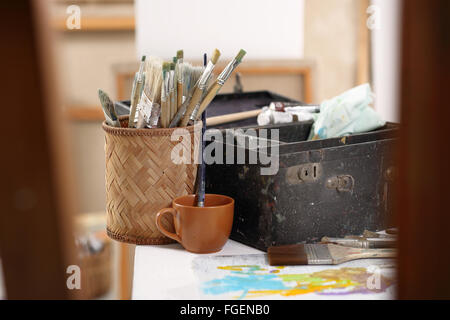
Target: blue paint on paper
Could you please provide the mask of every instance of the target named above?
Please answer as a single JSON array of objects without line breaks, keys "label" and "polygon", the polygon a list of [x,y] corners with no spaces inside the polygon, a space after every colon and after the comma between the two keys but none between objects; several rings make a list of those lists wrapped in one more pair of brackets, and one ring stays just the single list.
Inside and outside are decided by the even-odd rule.
[{"label": "blue paint on paper", "polygon": [[228,275],[223,278],[209,281],[203,284],[203,291],[208,294],[214,294],[216,295],[231,292],[242,291],[246,292],[250,290],[280,290],[289,289],[277,275],[273,274],[267,274],[259,275],[251,274],[239,275],[235,274],[233,275]]}]

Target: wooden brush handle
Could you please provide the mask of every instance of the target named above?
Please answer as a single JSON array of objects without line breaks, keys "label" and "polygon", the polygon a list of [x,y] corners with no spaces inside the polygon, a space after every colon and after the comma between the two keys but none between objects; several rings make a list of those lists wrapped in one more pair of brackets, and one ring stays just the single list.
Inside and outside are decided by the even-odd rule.
[{"label": "wooden brush handle", "polygon": [[199,109],[197,115],[197,121],[201,116],[201,115],[205,110],[220,90],[222,86],[216,82],[211,87],[201,103],[200,104]]},{"label": "wooden brush handle", "polygon": [[203,92],[203,90],[197,87],[196,87],[194,91],[193,95],[188,106],[185,114],[183,118],[180,123],[180,126],[183,127],[187,126],[190,117],[194,109],[197,104],[201,99]]},{"label": "wooden brush handle", "polygon": [[142,83],[140,83],[135,80],[136,81],[135,84],[133,95],[131,100],[130,111],[128,126],[129,128],[134,127],[134,123],[137,105],[138,104],[139,96],[141,92]]},{"label": "wooden brush handle", "polygon": [[167,128],[168,126],[168,121],[169,115],[168,117],[169,110],[169,106],[167,101],[165,101],[161,100],[161,125],[163,128]]},{"label": "wooden brush handle", "polygon": [[175,95],[175,93],[174,91],[170,93],[170,113],[168,121],[168,125],[172,119],[175,115],[177,110],[177,103]]},{"label": "wooden brush handle", "polygon": [[259,109],[258,110],[254,110],[248,111],[229,114],[218,116],[207,118],[206,123],[207,126],[212,126],[226,123],[231,122],[238,121],[251,118],[258,116],[261,111],[263,110]]},{"label": "wooden brush handle", "polygon": [[335,264],[339,264],[344,262],[358,259],[377,258],[395,258],[397,253],[396,249],[391,248],[377,249],[366,249],[346,247],[338,245],[329,244],[328,247],[332,257]]},{"label": "wooden brush handle", "polygon": [[396,257],[396,253],[397,253],[396,249],[392,248],[383,248],[381,249],[361,249],[361,252],[358,254],[363,258],[391,258]]},{"label": "wooden brush handle", "polygon": [[181,107],[182,103],[183,93],[183,83],[178,82],[177,85],[177,110]]}]

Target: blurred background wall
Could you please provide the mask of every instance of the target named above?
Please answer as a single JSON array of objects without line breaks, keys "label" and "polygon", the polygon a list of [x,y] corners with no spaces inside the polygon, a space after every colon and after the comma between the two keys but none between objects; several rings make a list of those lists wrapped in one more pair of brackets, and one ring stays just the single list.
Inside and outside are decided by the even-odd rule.
[{"label": "blurred background wall", "polygon": [[175,0],[136,0],[136,38],[138,57],[144,54],[165,57],[171,57],[178,48],[183,48],[187,59],[199,59],[203,51],[212,52],[216,47],[221,50],[221,59],[231,59],[243,47],[247,52],[247,59],[299,59],[303,57],[304,19],[304,0],[283,0],[279,1],[263,0],[230,0],[226,1],[216,0],[210,0],[206,2],[202,0],[179,1]]}]

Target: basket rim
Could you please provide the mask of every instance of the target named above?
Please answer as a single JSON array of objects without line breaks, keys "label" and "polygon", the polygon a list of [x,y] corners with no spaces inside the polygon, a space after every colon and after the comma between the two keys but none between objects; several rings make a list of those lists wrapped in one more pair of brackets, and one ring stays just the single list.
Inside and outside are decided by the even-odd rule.
[{"label": "basket rim", "polygon": [[[184,127],[164,128],[150,128],[152,129],[144,128],[138,129],[134,128],[124,127],[114,127],[107,124],[105,119],[102,123],[102,127],[104,131],[110,134],[118,136],[171,136],[173,132],[177,129],[185,129],[190,133],[194,132],[196,125]],[[130,117],[127,115],[123,115],[118,118],[121,122],[126,120]],[[201,126],[198,126],[198,131],[201,131]]]},{"label": "basket rim", "polygon": [[176,241],[170,238],[163,236],[159,237],[137,236],[130,236],[122,233],[116,232],[111,231],[108,226],[106,228],[107,234],[111,239],[125,243],[140,245],[163,245],[176,243]]}]

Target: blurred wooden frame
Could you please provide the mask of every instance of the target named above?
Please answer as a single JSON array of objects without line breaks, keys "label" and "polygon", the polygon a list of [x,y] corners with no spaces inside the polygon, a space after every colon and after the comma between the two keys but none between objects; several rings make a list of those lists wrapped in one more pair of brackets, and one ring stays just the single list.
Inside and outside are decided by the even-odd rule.
[{"label": "blurred wooden frame", "polygon": [[60,31],[71,32],[90,32],[113,31],[135,31],[135,21],[134,17],[81,17],[81,28],[71,30],[67,29],[66,22],[66,18],[57,19],[52,22],[52,26],[55,30]]},{"label": "blurred wooden frame", "polygon": [[[67,17],[54,18],[52,24],[53,30],[78,33],[81,32],[91,32],[114,31],[135,31],[135,20],[134,16],[87,16],[81,15],[81,28],[71,30],[67,29],[66,22]],[[93,4],[102,6],[113,5],[118,5],[122,4],[133,5],[134,0],[52,0],[55,4],[60,6],[79,5],[80,7]]]},{"label": "blurred wooden frame", "polygon": [[73,235],[73,217],[77,211],[73,167],[67,144],[68,134],[61,119],[62,115],[59,107],[58,84],[55,78],[51,46],[52,40],[50,31],[45,23],[48,19],[46,2],[38,0],[20,0],[11,2],[0,2],[0,34],[3,41],[8,44],[8,50],[2,51],[2,61],[17,61],[17,63],[6,63],[2,69],[3,75],[1,82],[2,89],[9,93],[3,96],[4,105],[15,106],[8,111],[8,116],[18,121],[6,121],[2,127],[2,144],[9,155],[0,160],[5,172],[4,182],[0,186],[0,197],[3,211],[0,215],[0,254],[2,259],[7,299],[63,299],[84,298],[83,290],[70,290],[67,285],[68,275],[66,271],[68,266],[79,265]]}]

